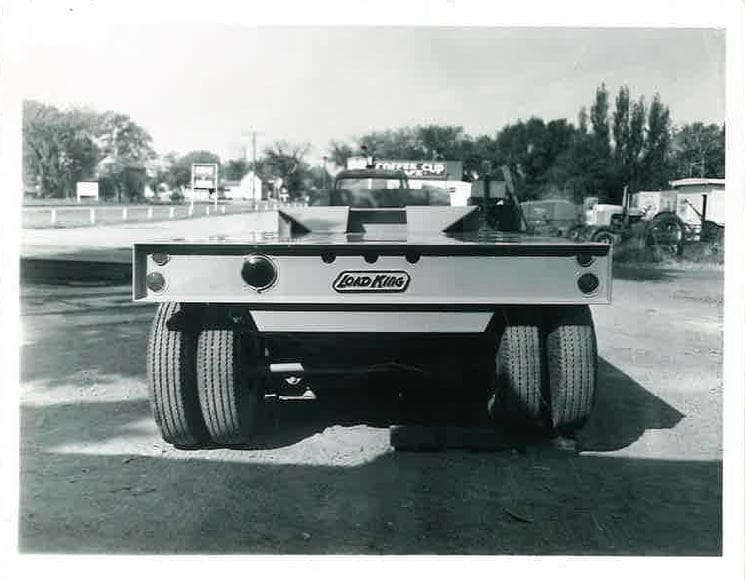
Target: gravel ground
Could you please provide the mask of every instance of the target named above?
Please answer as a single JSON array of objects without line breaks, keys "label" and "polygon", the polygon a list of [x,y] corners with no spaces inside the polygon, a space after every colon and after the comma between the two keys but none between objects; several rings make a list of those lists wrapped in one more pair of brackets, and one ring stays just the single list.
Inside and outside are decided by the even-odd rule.
[{"label": "gravel ground", "polygon": [[[270,406],[263,431],[252,449],[178,451],[160,440],[146,400],[145,341],[154,308],[131,303],[128,287],[70,287],[33,285],[22,287],[23,346],[22,351],[20,551],[30,553],[507,554],[716,555],[721,551],[721,456],[722,272],[623,269],[616,273],[613,306],[594,308],[600,350],[599,395],[595,414],[579,438],[581,451],[577,456],[558,453],[546,446],[478,453],[460,449],[422,453],[395,453],[389,446],[390,415],[363,409],[331,409],[312,399],[284,400]],[[457,412],[457,401],[445,401],[445,408]]]}]

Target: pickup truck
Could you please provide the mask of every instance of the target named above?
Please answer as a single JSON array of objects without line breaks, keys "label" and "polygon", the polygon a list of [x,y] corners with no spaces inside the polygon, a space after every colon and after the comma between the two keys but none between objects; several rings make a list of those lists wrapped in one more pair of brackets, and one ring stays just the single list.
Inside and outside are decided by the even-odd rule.
[{"label": "pickup truck", "polygon": [[[403,173],[369,168],[339,172],[325,206],[279,208],[276,232],[246,232],[244,236],[135,243],[133,250],[133,300],[158,303],[148,342],[147,371],[152,409],[163,439],[181,448],[251,444],[266,395],[311,391],[321,399],[339,392],[354,393],[366,376],[396,376],[379,388],[406,389],[409,380],[436,396],[440,389],[457,389],[465,397],[480,397],[496,423],[516,430],[540,430],[552,436],[572,436],[589,418],[596,392],[597,345],[590,305],[610,303],[612,282],[610,248],[607,244],[538,237],[521,230],[520,219],[486,221],[479,205],[452,207],[431,192],[410,189]],[[516,204],[496,202],[493,206],[509,212]],[[509,232],[493,225],[497,223],[514,224]]]}]

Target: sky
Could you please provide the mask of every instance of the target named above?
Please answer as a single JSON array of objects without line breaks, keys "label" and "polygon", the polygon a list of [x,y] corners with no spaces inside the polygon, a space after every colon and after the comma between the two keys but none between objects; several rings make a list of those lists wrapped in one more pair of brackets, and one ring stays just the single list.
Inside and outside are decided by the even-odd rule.
[{"label": "sky", "polygon": [[633,98],[659,93],[677,126],[688,122],[723,123],[725,114],[725,33],[714,29],[632,28],[623,29],[452,27],[257,27],[216,24],[162,24],[105,23],[83,28],[61,22],[53,27],[31,27],[23,43],[24,97],[60,106],[83,106],[126,113],[150,132],[158,153],[212,149],[224,159],[240,156],[245,145],[250,155],[250,133],[256,130],[258,149],[278,139],[312,143],[311,159],[320,159],[331,139],[349,140],[368,131],[429,123],[461,125],[470,135],[493,134],[504,125],[533,116],[549,119],[566,118],[575,123],[580,106],[592,104],[596,87],[603,81],[613,95],[626,83]]}]

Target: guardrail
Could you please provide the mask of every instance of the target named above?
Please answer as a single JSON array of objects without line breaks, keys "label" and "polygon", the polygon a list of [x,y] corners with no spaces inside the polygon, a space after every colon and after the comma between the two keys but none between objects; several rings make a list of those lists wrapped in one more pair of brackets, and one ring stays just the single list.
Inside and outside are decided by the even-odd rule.
[{"label": "guardrail", "polygon": [[281,203],[270,199],[257,202],[226,204],[202,204],[119,206],[108,207],[104,205],[96,206],[27,206],[22,209],[22,227],[32,229],[62,227],[80,227],[130,222],[163,221],[244,213],[274,211],[280,207],[295,207],[304,206],[305,202],[295,202]]}]

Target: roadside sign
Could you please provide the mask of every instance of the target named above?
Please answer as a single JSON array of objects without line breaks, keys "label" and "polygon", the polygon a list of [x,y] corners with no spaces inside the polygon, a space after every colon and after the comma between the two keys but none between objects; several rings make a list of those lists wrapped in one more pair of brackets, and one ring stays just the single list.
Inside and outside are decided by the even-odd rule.
[{"label": "roadside sign", "polygon": [[98,202],[99,196],[99,183],[94,181],[79,181],[76,185],[76,193],[78,202],[85,198],[92,199]]},{"label": "roadside sign", "polygon": [[379,169],[390,170],[401,170],[410,178],[446,179],[447,175],[447,167],[445,161],[420,161],[398,160],[379,160],[375,162],[375,167]]},{"label": "roadside sign", "polygon": [[192,166],[192,189],[197,190],[199,189],[216,191],[218,187],[218,165],[214,163],[194,163]]}]

